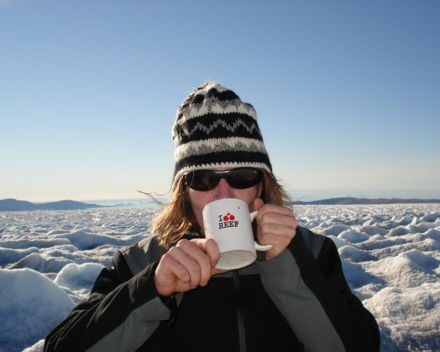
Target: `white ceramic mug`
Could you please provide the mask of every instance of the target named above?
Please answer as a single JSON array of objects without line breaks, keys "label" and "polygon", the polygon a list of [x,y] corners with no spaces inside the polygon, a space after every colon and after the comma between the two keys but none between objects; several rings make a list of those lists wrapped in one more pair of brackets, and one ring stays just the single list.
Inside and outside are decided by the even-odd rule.
[{"label": "white ceramic mug", "polygon": [[211,238],[215,240],[220,250],[220,258],[215,268],[227,270],[238,269],[250,265],[256,260],[257,256],[256,251],[265,251],[269,250],[274,246],[270,245],[262,246],[255,242],[252,227],[252,222],[256,216],[257,212],[250,213],[247,203],[242,200],[233,198],[227,198],[214,201],[205,206],[203,210],[203,217],[205,233],[206,238]]}]

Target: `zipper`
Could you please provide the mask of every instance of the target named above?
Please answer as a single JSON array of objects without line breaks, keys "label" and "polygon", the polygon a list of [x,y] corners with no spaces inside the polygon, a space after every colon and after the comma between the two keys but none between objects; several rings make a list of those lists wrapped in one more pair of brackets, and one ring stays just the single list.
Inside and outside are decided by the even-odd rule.
[{"label": "zipper", "polygon": [[238,324],[239,344],[239,351],[242,352],[246,352],[246,343],[244,323],[244,321],[242,299],[240,292],[240,288],[239,275],[238,270],[234,270],[233,273],[234,287],[236,296],[237,320]]}]

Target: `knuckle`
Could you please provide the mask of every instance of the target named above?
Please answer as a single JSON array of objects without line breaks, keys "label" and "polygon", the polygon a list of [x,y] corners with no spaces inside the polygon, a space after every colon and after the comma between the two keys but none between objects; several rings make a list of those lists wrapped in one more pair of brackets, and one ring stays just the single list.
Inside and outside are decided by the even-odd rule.
[{"label": "knuckle", "polygon": [[176,247],[182,247],[187,246],[190,242],[189,240],[185,239],[180,239],[177,243]]},{"label": "knuckle", "polygon": [[193,260],[192,260],[187,263],[187,269],[191,272],[195,272],[199,270],[199,266],[197,262]]}]

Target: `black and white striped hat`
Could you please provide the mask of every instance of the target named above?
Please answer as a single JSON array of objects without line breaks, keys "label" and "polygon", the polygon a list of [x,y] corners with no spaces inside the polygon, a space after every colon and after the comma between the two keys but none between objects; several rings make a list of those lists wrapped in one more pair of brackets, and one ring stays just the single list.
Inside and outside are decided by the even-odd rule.
[{"label": "black and white striped hat", "polygon": [[252,167],[259,168],[272,172],[272,168],[257,121],[257,114],[252,105],[242,102],[234,92],[216,83],[210,81],[195,89],[183,102],[177,112],[175,123],[172,129],[172,136],[177,144],[174,155],[175,167],[173,187],[183,174],[192,171],[201,169],[220,168]]}]

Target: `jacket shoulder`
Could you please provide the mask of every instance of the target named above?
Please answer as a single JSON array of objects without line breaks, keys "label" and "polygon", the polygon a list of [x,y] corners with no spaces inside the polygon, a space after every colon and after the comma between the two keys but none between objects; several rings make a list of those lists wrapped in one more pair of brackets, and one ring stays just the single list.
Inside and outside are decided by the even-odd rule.
[{"label": "jacket shoulder", "polygon": [[119,251],[124,258],[134,276],[145,269],[147,265],[159,261],[162,256],[166,253],[166,249],[160,245],[157,241],[156,236],[152,235],[133,245],[124,248]]},{"label": "jacket shoulder", "polygon": [[307,246],[310,250],[315,258],[317,258],[320,252],[323,245],[327,238],[326,236],[316,234],[313,232],[303,227],[299,226],[298,225],[297,229],[301,235],[303,241]]}]

